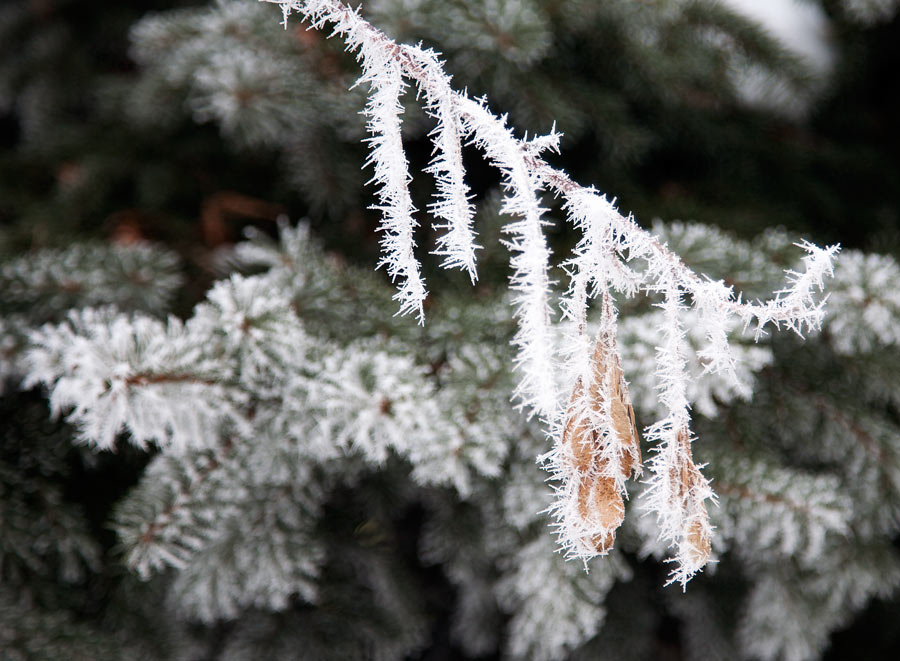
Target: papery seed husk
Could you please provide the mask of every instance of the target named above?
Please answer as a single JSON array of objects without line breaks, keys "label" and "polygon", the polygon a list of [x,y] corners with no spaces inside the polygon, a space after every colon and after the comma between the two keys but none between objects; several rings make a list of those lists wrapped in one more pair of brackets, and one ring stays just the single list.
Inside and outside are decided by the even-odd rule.
[{"label": "papery seed husk", "polygon": [[616,487],[614,478],[599,478],[594,484],[594,505],[599,524],[602,528],[612,530],[617,528],[623,523],[625,510],[622,495]]},{"label": "papery seed husk", "polygon": [[578,510],[585,527],[598,527],[604,530],[612,531],[619,527],[624,519],[624,502],[622,496],[616,488],[614,478],[599,476],[592,480],[588,478],[582,478],[578,487]]},{"label": "papery seed husk", "polygon": [[590,505],[591,485],[588,477],[580,477],[577,489],[578,512],[582,522],[586,525],[590,518]]},{"label": "papery seed husk", "polygon": [[608,398],[613,429],[624,451],[621,460],[622,476],[627,479],[634,473],[639,475],[641,464],[640,444],[631,401],[618,356],[614,351],[610,357],[602,335],[597,340],[592,358],[593,362],[593,382],[590,390],[592,411],[602,413],[604,403]]},{"label": "papery seed husk", "polygon": [[611,412],[615,430],[624,447],[624,451],[621,461],[622,476],[627,480],[633,473],[640,473],[641,457],[640,446],[634,421],[633,409],[627,399],[627,390],[624,394],[620,391],[611,403]]},{"label": "papery seed husk", "polygon": [[686,534],[686,539],[689,549],[689,560],[695,566],[701,566],[706,564],[709,558],[711,551],[711,542],[708,525],[706,523],[707,512],[705,504],[701,503],[702,513],[702,518],[695,518],[689,525]]},{"label": "papery seed husk", "polygon": [[589,472],[593,462],[595,440],[596,436],[585,414],[576,415],[576,406],[582,394],[582,387],[580,379],[576,384],[571,398],[568,413],[568,419],[563,433],[562,444],[569,447],[572,455],[575,470],[584,475]]},{"label": "papery seed husk", "polygon": [[[584,531],[578,540],[580,544],[601,554],[609,553],[615,541],[615,532],[624,520],[625,511],[623,495],[617,484],[621,484],[620,475],[626,479],[641,472],[641,456],[635,416],[615,345],[615,337],[609,332],[600,335],[596,341],[591,361],[590,381],[586,384],[579,377],[571,394],[561,441],[564,462],[570,466],[573,472],[571,479],[577,480],[574,495],[579,527]],[[608,414],[611,427],[604,435],[596,428],[595,422]],[[612,442],[618,456],[604,456],[604,445]]]}]

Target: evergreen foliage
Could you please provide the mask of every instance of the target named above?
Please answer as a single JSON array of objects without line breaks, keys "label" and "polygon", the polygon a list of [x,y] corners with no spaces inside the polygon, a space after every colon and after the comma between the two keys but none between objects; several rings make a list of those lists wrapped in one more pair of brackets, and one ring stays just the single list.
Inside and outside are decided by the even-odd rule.
[{"label": "evergreen foliage", "polygon": [[[835,255],[759,220],[783,193],[779,181],[767,201],[753,197],[771,153],[800,154],[804,141],[764,140],[767,124],[832,140],[822,99],[839,95],[756,25],[712,2],[372,0],[357,14],[332,1],[280,2],[308,19],[281,30],[275,8],[247,0],[218,0],[210,5],[104,19],[85,10],[97,29],[132,23],[130,56],[139,68],[97,72],[89,43],[75,49],[92,94],[81,95],[41,62],[59,60],[74,9],[63,1],[42,12],[23,2],[2,10],[0,49],[28,46],[0,69],[0,102],[13,124],[4,170],[30,163],[20,191],[0,201],[0,369],[3,421],[0,455],[0,649],[11,658],[427,658],[434,649],[469,658],[654,658],[667,643],[662,631],[676,621],[680,658],[809,659],[825,655],[831,637],[878,597],[890,599],[899,583],[900,433],[898,262],[888,255],[846,249],[835,262],[824,310],[818,293]],[[179,154],[193,154],[202,198],[233,187],[309,215],[309,221],[246,228],[243,242],[203,249],[186,210]],[[896,27],[895,2],[824,3],[849,40]],[[638,210],[729,222],[739,234],[696,223],[655,222],[649,234],[578,178],[619,192]],[[703,158],[744,143],[743,189],[706,196],[728,175],[704,173]],[[205,216],[204,240],[229,233],[223,216],[272,217],[276,207],[240,197],[233,210]],[[861,213],[875,233],[900,206],[877,181]],[[773,98],[749,108],[739,88],[748,71],[772,76]],[[808,208],[794,202],[768,220],[809,231]],[[689,170],[673,198],[658,176],[677,155]],[[321,30],[334,20],[362,66]],[[486,91],[491,107],[511,113],[499,119],[461,90]],[[592,154],[567,166],[574,179],[554,167],[567,150]],[[566,561],[548,527],[554,516],[564,549],[585,560]],[[106,218],[104,242],[88,229],[90,216]],[[742,157],[731,153],[716,162],[733,175]],[[425,43],[398,48],[363,17],[401,41]],[[191,127],[190,120],[217,126],[223,138]],[[372,271],[379,242],[385,274]],[[841,222],[814,238],[840,236]],[[841,199],[825,215],[853,207]]]}]

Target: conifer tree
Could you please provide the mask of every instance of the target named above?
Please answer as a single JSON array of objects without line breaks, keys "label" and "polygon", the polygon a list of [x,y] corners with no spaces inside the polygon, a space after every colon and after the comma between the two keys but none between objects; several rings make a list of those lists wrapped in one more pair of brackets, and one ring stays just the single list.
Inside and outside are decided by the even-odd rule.
[{"label": "conifer tree", "polygon": [[[855,153],[870,137],[840,125],[841,91],[856,83],[849,61],[824,82],[755,23],[712,2],[372,0],[356,11],[335,0],[279,1],[281,9],[247,0],[218,0],[208,5],[108,17],[67,3],[12,5],[0,17],[3,48],[19,50],[0,71],[0,96],[10,129],[3,169],[21,173],[4,187],[0,280],[0,375],[3,379],[0,647],[13,658],[426,658],[433,652],[472,658],[653,658],[667,642],[661,631],[675,621],[680,658],[809,659],[824,655],[833,633],[900,584],[897,514],[900,498],[898,261],[858,249],[866,236],[881,236],[900,207],[887,177],[873,180],[868,200],[844,200],[841,185],[821,211],[828,218],[859,207],[857,235],[841,220],[815,233],[808,201],[820,183],[806,149],[865,177],[871,162]],[[896,2],[824,3],[845,44],[885,48]],[[97,44],[73,37],[88,18],[98,32],[131,23],[129,64],[97,66]],[[774,97],[752,103],[740,91],[748,73],[765,76]],[[86,96],[49,66],[65,59],[92,90]],[[184,200],[205,198],[200,228],[190,227]],[[234,245],[228,218],[254,219]],[[815,241],[849,240],[850,249],[816,248]],[[734,228],[673,220],[683,213]]]}]

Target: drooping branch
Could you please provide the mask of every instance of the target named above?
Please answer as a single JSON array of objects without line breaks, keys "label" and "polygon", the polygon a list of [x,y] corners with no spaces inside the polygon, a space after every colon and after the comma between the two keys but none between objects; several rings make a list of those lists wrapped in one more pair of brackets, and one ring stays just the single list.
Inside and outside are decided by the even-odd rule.
[{"label": "drooping branch", "polygon": [[372,136],[368,141],[371,147],[369,161],[374,167],[373,180],[380,184],[378,192],[381,204],[374,207],[383,213],[383,221],[379,229],[382,233],[382,245],[384,253],[381,264],[385,266],[392,280],[402,279],[395,298],[400,302],[400,313],[415,312],[421,324],[424,316],[423,304],[427,294],[414,251],[415,210],[408,188],[409,175],[406,157],[402,146],[400,114],[403,110],[400,99],[405,87],[399,64],[380,49],[364,47],[363,56],[364,73],[359,82],[368,82],[373,90],[365,112],[369,117],[368,128]]},{"label": "drooping branch", "polygon": [[[454,91],[435,54],[418,47],[397,43],[339,0],[263,0],[280,4],[286,16],[295,11],[307,17],[320,30],[330,23],[335,33],[343,36],[350,50],[357,50],[363,45],[381,53],[399,66],[405,76],[415,81],[430,100],[453,100],[449,106],[469,126],[494,126],[495,135],[509,132],[504,119],[493,114],[484,102],[476,101],[463,92]],[[801,273],[789,272],[789,286],[777,293],[775,299],[758,303],[746,303],[732,295],[722,303],[726,312],[741,317],[747,325],[755,320],[761,330],[768,323],[785,326],[798,331],[816,328],[821,321],[822,307],[812,299],[814,291],[821,288],[823,277],[831,273],[831,261],[839,249],[838,245],[821,248],[807,242],[798,245],[809,253],[804,259],[806,270]],[[668,273],[680,289],[697,298],[704,296],[706,279],[694,272],[673,252],[628,216],[624,216],[613,209],[614,213],[604,214],[603,222],[609,223],[616,235],[620,255],[628,251],[629,260],[638,257],[651,261],[651,271]],[[537,187],[546,188],[570,201],[577,196],[588,194],[606,202],[595,189],[578,184],[563,171],[548,164],[534,147],[536,141],[512,138],[515,143],[515,158]]]},{"label": "drooping branch", "polygon": [[[788,271],[786,287],[768,301],[746,302],[722,281],[713,281],[691,270],[675,253],[591,187],[582,186],[543,159],[541,151],[558,149],[559,133],[531,139],[516,137],[505,116],[494,115],[485,101],[455,90],[436,53],[416,46],[398,44],[339,0],[264,0],[280,4],[286,20],[291,12],[301,13],[317,30],[330,26],[362,63],[363,81],[373,83],[369,108],[376,179],[382,186],[385,262],[392,276],[402,275],[400,290],[401,312],[417,310],[420,316],[424,290],[413,251],[411,203],[405,188],[408,175],[399,134],[399,111],[395,104],[381,122],[377,112],[397,103],[400,76],[415,82],[437,124],[433,136],[436,156],[429,170],[437,177],[438,201],[431,208],[448,232],[438,240],[437,254],[444,256],[444,267],[463,267],[475,279],[474,235],[471,225],[472,211],[464,178],[459,141],[469,139],[501,172],[506,194],[502,211],[514,218],[505,229],[512,256],[514,301],[519,328],[513,339],[520,377],[516,395],[519,405],[540,416],[555,438],[555,449],[544,457],[549,469],[559,481],[557,512],[563,545],[574,555],[584,558],[607,553],[624,511],[625,481],[633,471],[619,467],[625,441],[610,412],[610,401],[629,402],[624,375],[596,365],[620,365],[614,334],[613,291],[630,296],[641,290],[661,300],[665,320],[658,357],[657,380],[665,417],[648,428],[646,437],[656,444],[648,502],[678,563],[672,578],[682,584],[703,567],[710,554],[710,530],[705,502],[714,495],[691,456],[690,403],[687,394],[687,351],[683,318],[691,306],[697,311],[707,342],[697,353],[707,371],[734,375],[735,358],[729,347],[728,329],[734,319],[754,328],[758,339],[769,324],[802,333],[819,328],[823,317],[822,303],[815,300],[839,247],[820,248],[805,242],[797,245],[806,251],[803,272]],[[564,198],[563,209],[582,236],[573,256],[562,263],[572,279],[562,303],[562,317],[576,328],[564,334],[570,345],[561,349],[551,323],[549,267],[551,255],[542,230],[545,210],[540,200],[547,191]],[[590,299],[603,296],[605,321],[593,350],[585,328]]]},{"label": "drooping branch", "polygon": [[426,86],[425,95],[428,111],[437,121],[437,126],[432,134],[436,155],[426,171],[436,177],[437,201],[429,206],[434,216],[443,220],[445,224],[435,224],[435,229],[445,229],[446,233],[438,236],[435,254],[444,257],[442,265],[446,268],[462,268],[468,273],[473,283],[477,280],[476,247],[472,226],[475,210],[470,200],[469,190],[464,180],[464,168],[462,158],[464,131],[453,94],[435,95],[427,90],[451,91],[449,76],[445,74],[435,58],[435,63],[424,70],[438,78],[435,82]]}]

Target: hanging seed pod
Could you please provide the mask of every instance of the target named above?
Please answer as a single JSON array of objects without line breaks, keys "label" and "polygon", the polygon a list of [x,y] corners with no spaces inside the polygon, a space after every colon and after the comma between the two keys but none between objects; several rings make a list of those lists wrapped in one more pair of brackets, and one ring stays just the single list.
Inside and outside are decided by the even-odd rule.
[{"label": "hanging seed pod", "polygon": [[708,520],[708,513],[705,504],[701,500],[698,510],[698,516],[688,524],[685,537],[686,547],[686,559],[689,566],[698,567],[704,566],[709,559],[711,551],[711,532]]},{"label": "hanging seed pod", "polygon": [[582,412],[578,413],[575,409],[579,404],[583,394],[581,380],[579,379],[572,394],[568,411],[568,417],[562,440],[563,446],[570,451],[574,470],[579,474],[587,474],[591,469],[595,450],[596,434],[590,422],[589,417]]},{"label": "hanging seed pod", "polygon": [[683,564],[694,572],[707,563],[711,552],[711,528],[709,522],[708,512],[703,496],[698,496],[705,485],[705,480],[692,458],[690,431],[685,427],[679,431],[677,439],[681,461],[681,470],[671,469],[670,475],[676,488],[672,492],[677,501],[674,505],[683,512],[684,525],[680,547]]},{"label": "hanging seed pod", "polygon": [[614,478],[601,476],[592,480],[582,479],[578,487],[578,511],[583,521],[592,529],[599,529],[603,532],[590,535],[590,544],[597,553],[606,553],[611,549],[615,539],[615,532],[624,520],[625,511],[623,498],[615,486]]},{"label": "hanging seed pod", "polygon": [[641,455],[639,439],[631,400],[620,363],[614,334],[609,332],[599,334],[592,357],[593,367],[593,381],[590,395],[591,406],[595,413],[601,413],[604,402],[608,401],[613,432],[621,448],[621,470],[623,478],[628,479],[633,474],[638,476],[641,472]]},{"label": "hanging seed pod", "polygon": [[641,472],[641,456],[633,409],[617,351],[611,309],[607,299],[604,303],[603,329],[598,336],[591,358],[590,383],[586,393],[581,379],[576,383],[571,397],[562,439],[562,445],[577,484],[574,491],[578,521],[577,530],[585,531],[578,542],[598,553],[606,553],[612,548],[616,531],[623,521],[625,512],[621,481]]}]

